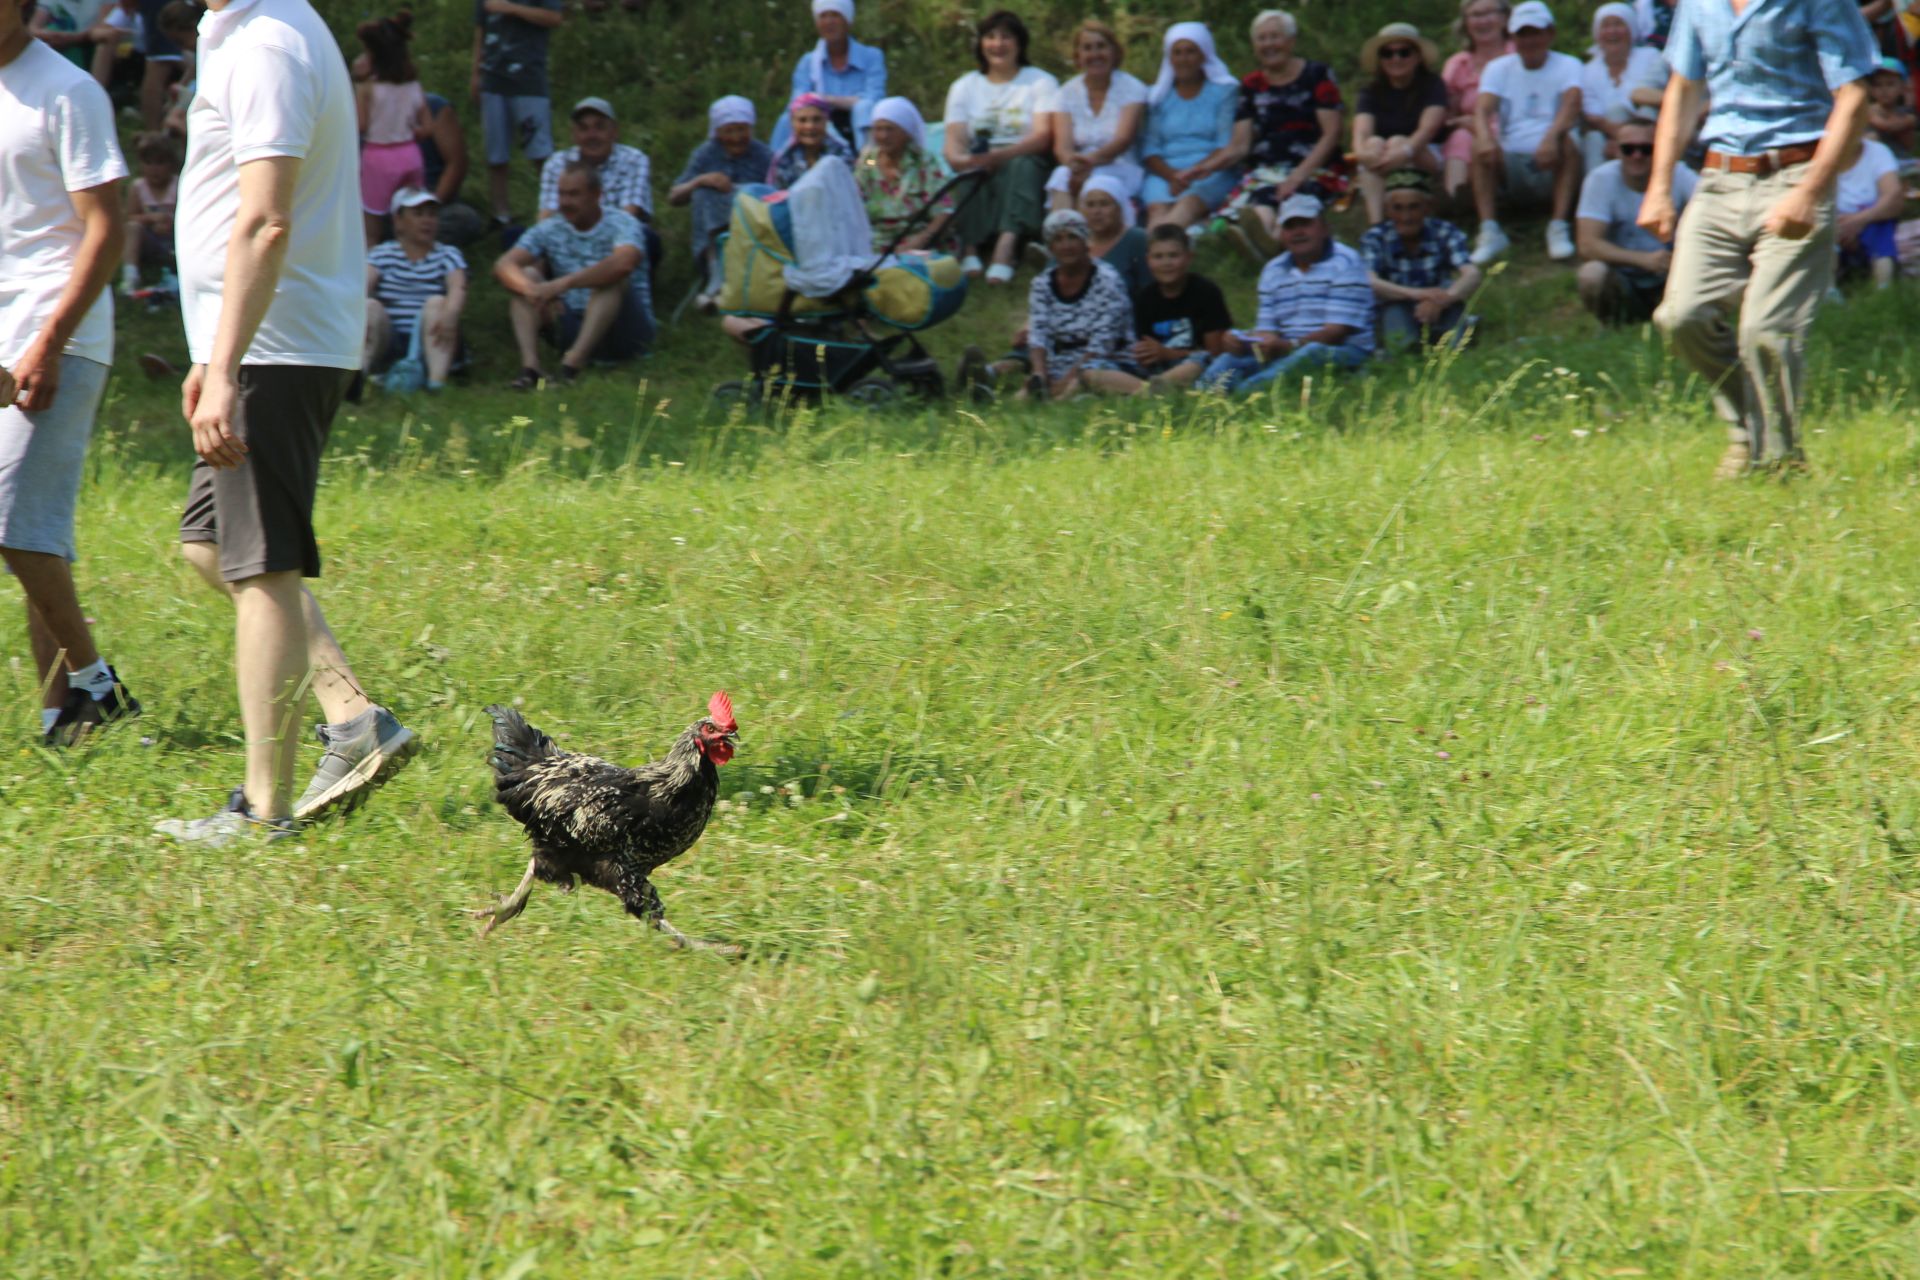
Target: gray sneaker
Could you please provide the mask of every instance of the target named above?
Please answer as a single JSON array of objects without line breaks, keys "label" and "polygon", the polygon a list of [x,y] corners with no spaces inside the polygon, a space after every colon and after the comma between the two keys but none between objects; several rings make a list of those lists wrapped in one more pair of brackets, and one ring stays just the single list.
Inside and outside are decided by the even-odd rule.
[{"label": "gray sneaker", "polygon": [[226,808],[209,817],[194,819],[168,819],[156,823],[153,829],[155,834],[212,848],[223,848],[243,838],[255,836],[268,840],[286,839],[296,835],[296,825],[292,819],[261,820],[250,813],[243,788],[237,787],[232,791]]},{"label": "gray sneaker", "polygon": [[333,810],[350,813],[375,789],[389,780],[417,753],[420,744],[412,732],[400,724],[388,710],[377,705],[354,720],[341,725],[318,725],[315,734],[327,749],[311,780],[294,807],[294,818],[306,822]]}]

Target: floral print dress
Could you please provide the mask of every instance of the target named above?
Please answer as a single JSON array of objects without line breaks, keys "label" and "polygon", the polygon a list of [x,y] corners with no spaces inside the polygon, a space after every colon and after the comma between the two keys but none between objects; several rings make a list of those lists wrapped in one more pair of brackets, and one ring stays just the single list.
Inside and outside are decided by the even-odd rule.
[{"label": "floral print dress", "polygon": [[[889,178],[880,165],[875,147],[871,145],[862,150],[853,172],[872,227],[875,251],[881,251],[891,245],[913,216],[937,193],[948,177],[936,158],[923,148],[910,142],[899,160],[897,177]],[[954,202],[951,194],[942,197],[933,212],[919,225],[921,230],[953,212]]]}]

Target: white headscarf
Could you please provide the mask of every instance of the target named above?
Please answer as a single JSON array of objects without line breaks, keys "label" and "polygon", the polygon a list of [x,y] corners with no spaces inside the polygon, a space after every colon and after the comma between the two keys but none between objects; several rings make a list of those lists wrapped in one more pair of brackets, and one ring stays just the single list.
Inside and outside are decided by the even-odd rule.
[{"label": "white headscarf", "polygon": [[815,18],[826,11],[840,14],[850,26],[854,23],[855,11],[854,0],[812,0],[811,9]]},{"label": "white headscarf", "polygon": [[1191,42],[1201,50],[1205,58],[1205,77],[1212,83],[1237,86],[1238,81],[1218,56],[1213,38],[1207,26],[1199,22],[1180,22],[1170,27],[1163,38],[1163,54],[1157,78],[1149,94],[1149,104],[1157,107],[1173,90],[1174,72],[1168,55],[1174,44],[1181,41]]},{"label": "white headscarf", "polygon": [[744,123],[750,126],[757,124],[756,110],[751,99],[738,95],[727,95],[713,102],[709,109],[709,138],[713,137],[722,126]]},{"label": "white headscarf", "polygon": [[1123,230],[1133,227],[1137,222],[1132,200],[1124,183],[1109,173],[1096,172],[1085,180],[1082,187],[1082,199],[1087,192],[1098,191],[1109,196],[1120,207]]},{"label": "white headscarf", "polygon": [[907,133],[915,146],[925,148],[925,125],[922,116],[912,101],[902,96],[893,96],[883,99],[875,105],[871,118],[873,122],[886,121],[895,125]]},{"label": "white headscarf", "polygon": [[1617,17],[1625,22],[1632,36],[1632,43],[1636,46],[1642,43],[1644,38],[1636,12],[1632,5],[1616,2],[1602,4],[1596,11],[1592,20],[1591,35],[1597,46],[1599,28],[1602,21],[1609,17]]}]

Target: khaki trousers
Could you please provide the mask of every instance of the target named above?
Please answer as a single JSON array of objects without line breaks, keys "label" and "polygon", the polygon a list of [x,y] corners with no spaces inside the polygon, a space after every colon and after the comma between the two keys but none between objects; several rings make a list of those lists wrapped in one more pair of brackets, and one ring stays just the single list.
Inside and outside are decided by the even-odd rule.
[{"label": "khaki trousers", "polygon": [[[1804,239],[1789,240],[1767,234],[1762,228],[1771,209],[1805,174],[1805,163],[1763,176],[1704,170],[1679,222],[1665,296],[1653,319],[1681,358],[1710,382],[1716,412],[1728,423],[1731,440],[1746,443],[1755,462],[1798,456],[1802,446],[1799,412],[1804,385],[1804,342],[1817,306],[1831,285],[1835,266],[1832,192],[1817,203],[1815,230]],[[1739,311],[1737,332],[1731,317]]]}]

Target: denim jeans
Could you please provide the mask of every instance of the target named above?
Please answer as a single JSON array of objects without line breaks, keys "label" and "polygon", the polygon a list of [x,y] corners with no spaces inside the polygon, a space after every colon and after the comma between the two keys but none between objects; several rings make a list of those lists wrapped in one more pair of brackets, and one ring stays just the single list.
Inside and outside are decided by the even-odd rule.
[{"label": "denim jeans", "polygon": [[[1423,327],[1415,317],[1415,304],[1406,300],[1381,303],[1379,311],[1382,346],[1388,352],[1397,354],[1422,347]],[[1434,345],[1460,346],[1465,340],[1465,303],[1455,303],[1436,322],[1425,327],[1425,341]]]},{"label": "denim jeans", "polygon": [[1222,354],[1210,363],[1198,382],[1200,388],[1243,394],[1250,393],[1295,373],[1306,373],[1325,367],[1358,368],[1368,360],[1368,353],[1351,344],[1332,345],[1312,343],[1297,348],[1286,356],[1267,362],[1254,355]]}]

